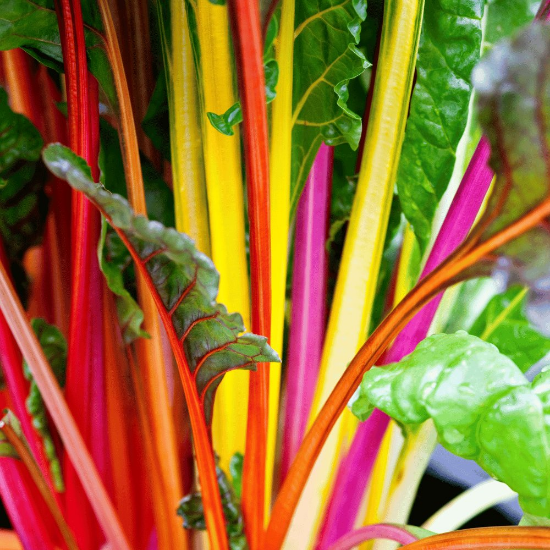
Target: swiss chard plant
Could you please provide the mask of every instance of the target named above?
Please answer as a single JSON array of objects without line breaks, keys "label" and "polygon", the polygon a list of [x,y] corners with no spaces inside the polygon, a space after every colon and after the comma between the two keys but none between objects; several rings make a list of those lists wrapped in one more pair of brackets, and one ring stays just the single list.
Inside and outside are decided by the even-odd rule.
[{"label": "swiss chard plant", "polygon": [[[550,2],[534,0],[288,0],[10,0],[0,3],[0,381],[0,496],[11,523],[0,530],[0,548],[34,550],[316,549],[387,548],[550,548],[550,307]],[[418,485],[438,442],[451,453],[477,462],[493,479],[468,490],[420,527],[408,524]],[[516,493],[524,516],[519,525],[457,530],[471,518]]]}]

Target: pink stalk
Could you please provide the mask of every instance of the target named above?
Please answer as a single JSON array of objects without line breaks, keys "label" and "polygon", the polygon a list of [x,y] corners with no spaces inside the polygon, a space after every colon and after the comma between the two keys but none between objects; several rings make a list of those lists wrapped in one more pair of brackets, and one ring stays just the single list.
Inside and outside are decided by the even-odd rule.
[{"label": "pink stalk", "polygon": [[418,540],[417,538],[405,529],[389,524],[377,524],[360,528],[347,534],[330,546],[329,550],[350,550],[360,544],[369,540],[378,539],[386,539],[397,542],[403,545],[412,543]]},{"label": "pink stalk", "polygon": [[281,465],[281,480],[285,477],[305,434],[320,363],[325,329],[326,311],[327,261],[326,244],[330,207],[330,197],[332,180],[333,148],[322,144],[311,170],[297,208],[295,236],[295,248],[293,272],[291,329],[289,342],[285,416]]},{"label": "pink stalk", "polygon": [[[375,459],[378,453],[383,436],[389,422],[389,417],[376,409],[369,419],[359,426],[347,456],[341,463],[325,518],[323,522],[324,527],[319,536],[318,549],[325,549],[353,528],[355,523],[365,488],[370,478]],[[461,243],[467,235],[474,223],[493,178],[493,173],[487,165],[490,149],[487,141],[483,136],[471,160],[429,256],[421,276],[422,279],[448,257]],[[387,364],[398,361],[413,350],[426,336],[442,297],[441,293],[422,309],[407,325],[399,335],[390,349],[384,356],[380,364]]]}]

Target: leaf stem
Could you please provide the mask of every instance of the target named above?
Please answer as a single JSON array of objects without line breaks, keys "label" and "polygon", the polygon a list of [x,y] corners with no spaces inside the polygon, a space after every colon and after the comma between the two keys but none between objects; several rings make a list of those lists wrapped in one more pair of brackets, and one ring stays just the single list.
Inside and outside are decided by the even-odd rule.
[{"label": "leaf stem", "polygon": [[388,539],[403,544],[408,544],[416,541],[418,539],[405,529],[396,525],[384,524],[375,524],[359,528],[343,536],[330,546],[328,550],[350,550],[363,542],[374,539]]}]

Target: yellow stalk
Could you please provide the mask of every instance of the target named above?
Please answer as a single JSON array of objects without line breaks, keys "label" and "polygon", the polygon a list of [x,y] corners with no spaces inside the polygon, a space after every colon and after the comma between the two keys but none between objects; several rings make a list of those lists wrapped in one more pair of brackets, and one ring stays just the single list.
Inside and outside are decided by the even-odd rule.
[{"label": "yellow stalk", "polygon": [[416,238],[412,229],[408,222],[405,227],[400,257],[393,303],[395,307],[413,287],[416,282],[415,274],[416,270],[413,265],[416,242]]},{"label": "yellow stalk", "polygon": [[[367,336],[395,180],[408,108],[422,18],[423,0],[386,0],[380,48],[379,62],[357,190],[352,210],[332,307],[322,359],[320,375],[310,419],[317,415],[345,368]],[[349,412],[345,412],[332,431],[314,468],[305,489],[286,540],[289,548],[304,547],[304,540],[311,545],[322,507],[327,498],[337,459],[343,450],[337,443],[348,438],[341,435]]]},{"label": "yellow stalk", "polygon": [[[227,6],[214,5],[208,0],[197,0],[196,7],[197,28],[200,51],[200,75],[202,112],[203,146],[210,225],[212,259],[221,276],[218,298],[230,311],[237,311],[243,315],[245,326],[249,329],[249,294],[245,244],[243,188],[239,131],[235,129],[235,136],[223,135],[212,126],[206,117],[207,112],[222,114],[237,101],[233,77],[228,13]],[[214,447],[219,455],[221,468],[227,468],[232,455],[236,452],[244,452],[246,429],[248,394],[248,373],[236,371],[227,374],[217,393],[214,411],[213,430]]]},{"label": "yellow stalk", "polygon": [[[290,207],[292,129],[293,56],[294,44],[294,26],[295,4],[294,0],[282,0],[279,35],[275,45],[276,57],[279,69],[279,78],[277,86],[277,95],[272,104],[272,122],[270,152],[270,181],[277,183],[270,186],[271,276],[272,301],[270,345],[283,357],[283,338],[285,307]],[[266,498],[266,511],[270,510],[272,485],[278,418],[278,410],[281,372],[280,365],[272,365],[270,369],[270,387],[267,453]]]},{"label": "yellow stalk", "polygon": [[[185,0],[171,0],[171,46],[167,41],[162,24],[161,26],[169,102],[171,161],[175,207],[176,228],[194,239],[198,249],[210,256],[210,243],[202,150],[200,120],[196,73],[185,5]],[[158,7],[162,10],[160,2]]]}]

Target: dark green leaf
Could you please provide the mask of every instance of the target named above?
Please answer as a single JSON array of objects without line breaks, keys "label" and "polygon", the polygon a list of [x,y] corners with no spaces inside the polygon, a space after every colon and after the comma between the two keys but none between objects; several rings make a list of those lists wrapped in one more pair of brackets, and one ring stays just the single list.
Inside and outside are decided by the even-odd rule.
[{"label": "dark green leaf", "polygon": [[189,237],[159,223],[134,214],[127,201],[122,196],[111,194],[102,185],[92,182],[89,168],[84,161],[67,148],[59,144],[51,144],[44,150],[43,157],[47,165],[56,176],[69,182],[74,188],[83,192],[101,211],[131,249],[134,260],[139,262],[140,269],[147,272],[159,301],[170,319],[177,338],[182,342],[188,367],[193,374],[198,394],[204,406],[206,421],[210,424],[215,390],[227,371],[239,368],[254,369],[258,362],[279,362],[277,354],[270,348],[265,337],[243,332],[244,328],[240,313],[228,314],[226,308],[215,301],[218,292],[219,276],[210,259],[198,251]]},{"label": "dark green leaf", "polygon": [[456,150],[467,123],[471,93],[470,74],[480,57],[481,39],[481,20],[483,13],[484,0],[470,0],[458,2],[451,0],[426,0],[423,25],[416,66],[417,76],[411,100],[410,114],[407,124],[398,171],[397,186],[404,214],[410,223],[423,253],[429,241],[436,209],[451,178],[456,158]]},{"label": "dark green leaf", "polygon": [[374,406],[380,409],[402,424],[418,424],[432,418],[442,445],[452,452],[462,457],[475,460],[492,476],[506,483],[519,494],[521,505],[525,512],[544,517],[550,517],[550,500],[548,496],[550,464],[550,371],[544,371],[530,384],[517,366],[494,346],[464,332],[451,335],[440,334],[429,337],[419,344],[415,351],[397,363],[367,371],[352,404],[352,411],[361,419],[365,419]]},{"label": "dark green leaf", "polygon": [[232,106],[224,113],[220,115],[210,112],[206,113],[208,118],[213,127],[223,134],[229,136],[234,135],[233,126],[241,123],[243,119],[240,101]]},{"label": "dark green leaf", "polygon": [[170,146],[168,98],[164,69],[158,76],[153,94],[150,100],[147,112],[142,122],[142,128],[153,144],[160,152],[165,159],[170,160],[171,156]]},{"label": "dark green leaf", "polygon": [[240,501],[242,490],[242,473],[244,462],[244,456],[240,453],[236,453],[230,458],[229,469],[232,480],[232,485],[236,496]]},{"label": "dark green leaf", "polygon": [[39,160],[43,141],[38,131],[28,119],[22,115],[13,112],[9,106],[7,92],[0,86],[0,232],[10,264],[11,270],[20,296],[25,300],[26,292],[26,277],[22,265],[23,256],[26,250],[40,242],[47,212],[47,199],[44,190],[47,173]]},{"label": "dark green leaf", "polygon": [[[226,526],[231,550],[246,550],[248,547],[245,536],[243,519],[239,499],[235,494],[229,482],[225,473],[217,466],[216,468],[217,478],[221,496],[223,509],[226,521]],[[183,518],[183,526],[187,529],[206,530],[206,524],[202,500],[200,493],[193,493],[183,498],[180,502],[176,513]]]},{"label": "dark green leaf", "polygon": [[[63,62],[58,24],[53,0],[7,0],[2,3],[2,7],[0,23],[0,50],[6,50],[21,47],[40,62],[59,72],[63,72]],[[101,19],[98,14],[96,4],[91,2],[83,2],[83,16],[86,24],[85,31],[89,69],[97,79],[111,106],[116,109],[117,99],[113,79],[100,26]]]},{"label": "dark green leaf", "polygon": [[504,293],[493,297],[484,310],[469,330],[469,333],[495,345],[501,353],[509,357],[524,373],[550,351],[550,339],[543,336],[531,326],[524,313],[526,299],[528,288],[514,286]]},{"label": "dark green leaf", "polygon": [[[491,165],[498,177],[485,213],[478,225],[485,230],[479,231],[471,237],[476,245],[486,242],[492,236],[529,215],[540,203],[548,204],[550,187],[549,153],[550,129],[550,81],[547,69],[550,52],[550,27],[537,23],[529,26],[512,40],[503,41],[493,48],[474,70],[473,78],[478,96],[481,125],[491,144]],[[528,231],[520,230],[511,233],[513,238],[492,253],[485,261],[470,269],[467,275],[487,275],[493,272],[502,280],[512,283],[518,282],[531,288],[526,307],[526,316],[546,334],[550,334],[548,311],[550,300],[550,287],[548,280],[550,237],[550,226],[548,217]]]},{"label": "dark green leaf", "polygon": [[359,41],[361,25],[366,16],[366,2],[362,0],[346,0],[339,2],[332,0],[323,0],[319,2],[300,2],[296,4],[293,88],[292,178],[291,205],[291,216],[294,215],[298,200],[315,157],[322,142],[332,146],[347,142],[353,149],[357,148],[361,134],[361,118],[348,107],[348,81],[360,75],[369,64],[356,46]]},{"label": "dark green leaf", "polygon": [[[64,486],[62,469],[50,431],[48,424],[47,413],[42,396],[28,365],[24,360],[23,365],[24,375],[30,382],[29,396],[26,402],[28,412],[32,418],[33,425],[42,439],[46,456],[49,461],[51,474],[56,490],[60,492],[64,491]],[[61,332],[54,326],[39,318],[35,318],[30,322],[55,377],[62,387],[65,382],[65,378],[67,355],[67,343]]]}]

